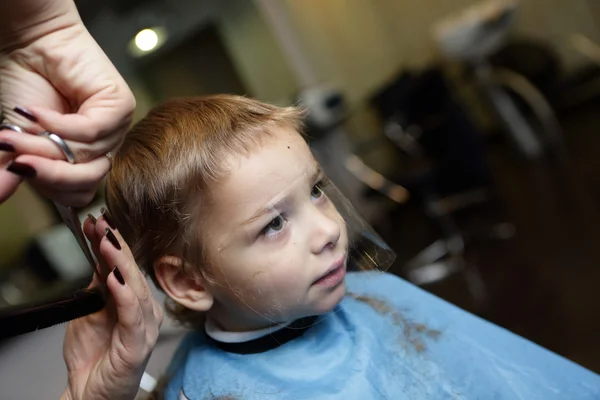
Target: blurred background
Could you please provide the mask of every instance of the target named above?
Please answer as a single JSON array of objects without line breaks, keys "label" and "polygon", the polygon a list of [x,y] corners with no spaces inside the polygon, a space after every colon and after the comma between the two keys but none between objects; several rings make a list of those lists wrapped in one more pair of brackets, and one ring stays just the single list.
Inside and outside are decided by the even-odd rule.
[{"label": "blurred background", "polygon": [[[300,104],[308,109],[307,126],[311,146],[326,172],[399,255],[390,271],[459,306],[595,371],[600,373],[600,319],[600,135],[600,3],[593,0],[523,0],[519,1],[423,0],[209,0],[77,0],[84,23],[133,89],[137,102],[136,120],[164,99],[176,96],[236,93],[280,105]],[[0,308],[21,304],[84,285],[90,270],[82,253],[50,203],[23,184],[16,195],[0,207]],[[9,389],[8,398],[42,398],[35,393],[60,394],[66,380],[60,352],[64,325],[0,342],[0,387]],[[164,339],[152,358],[149,369],[159,375],[177,341]],[[41,379],[37,385],[19,384],[12,377],[24,374]],[[98,213],[103,202],[101,190],[93,204],[81,214]],[[167,321],[164,337],[178,337],[178,331]]]}]

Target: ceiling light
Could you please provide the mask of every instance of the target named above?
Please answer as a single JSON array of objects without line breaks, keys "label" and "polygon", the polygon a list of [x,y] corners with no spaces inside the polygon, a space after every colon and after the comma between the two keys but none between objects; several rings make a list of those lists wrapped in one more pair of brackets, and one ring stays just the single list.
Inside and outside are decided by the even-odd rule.
[{"label": "ceiling light", "polygon": [[152,29],[147,28],[140,31],[135,37],[135,46],[142,51],[147,52],[152,50],[158,45],[159,39],[157,33]]}]

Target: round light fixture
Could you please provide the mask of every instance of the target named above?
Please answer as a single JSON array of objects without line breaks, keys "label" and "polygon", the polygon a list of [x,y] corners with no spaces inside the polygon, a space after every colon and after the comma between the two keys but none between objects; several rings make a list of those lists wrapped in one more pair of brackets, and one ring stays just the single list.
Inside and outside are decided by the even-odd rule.
[{"label": "round light fixture", "polygon": [[140,31],[135,37],[135,44],[138,49],[142,51],[147,52],[153,50],[157,46],[159,39],[157,33],[152,29],[147,28]]}]

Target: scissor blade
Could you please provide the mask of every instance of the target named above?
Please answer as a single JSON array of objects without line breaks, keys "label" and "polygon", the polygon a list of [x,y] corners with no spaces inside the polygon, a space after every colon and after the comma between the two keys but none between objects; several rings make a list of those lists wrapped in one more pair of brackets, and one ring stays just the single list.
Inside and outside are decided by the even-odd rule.
[{"label": "scissor blade", "polygon": [[56,203],[54,203],[62,218],[64,222],[71,231],[78,243],[81,249],[85,255],[93,271],[97,270],[96,269],[96,263],[90,251],[85,237],[81,227],[81,223],[78,216],[76,211],[72,208]]}]

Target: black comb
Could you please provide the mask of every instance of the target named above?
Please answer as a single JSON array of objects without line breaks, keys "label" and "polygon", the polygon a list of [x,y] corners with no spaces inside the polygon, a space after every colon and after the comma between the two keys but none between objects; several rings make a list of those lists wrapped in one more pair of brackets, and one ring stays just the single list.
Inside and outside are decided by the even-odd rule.
[{"label": "black comb", "polygon": [[103,309],[106,303],[104,295],[99,287],[91,289],[81,289],[67,295],[48,301],[26,304],[4,310],[0,309],[0,340],[46,328],[91,314]]}]

